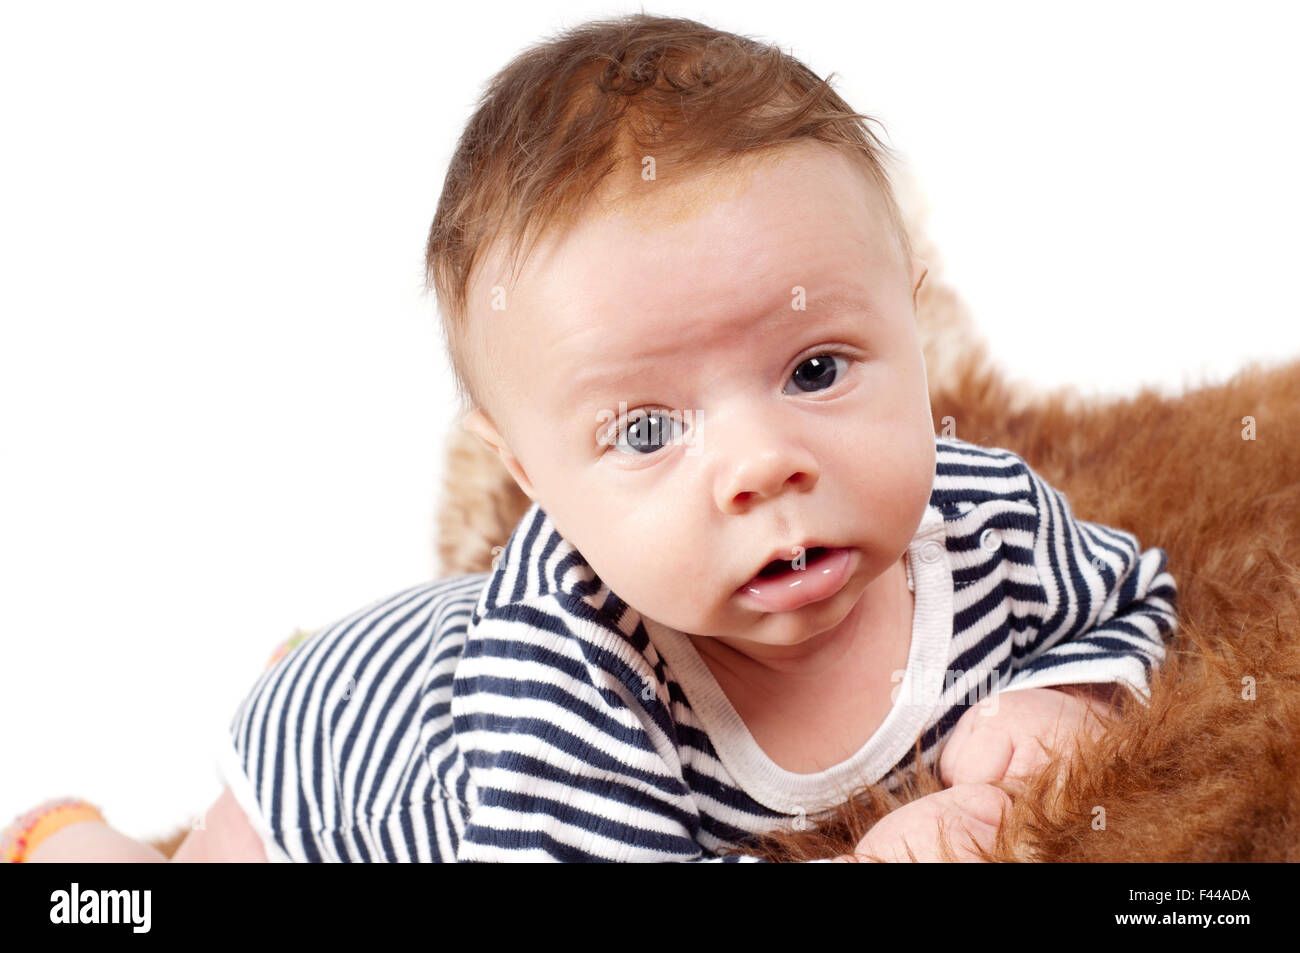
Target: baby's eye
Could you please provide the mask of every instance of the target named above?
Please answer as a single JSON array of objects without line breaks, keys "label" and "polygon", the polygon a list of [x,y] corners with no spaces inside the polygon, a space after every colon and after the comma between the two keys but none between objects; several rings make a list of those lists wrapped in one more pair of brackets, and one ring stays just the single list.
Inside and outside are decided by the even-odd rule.
[{"label": "baby's eye", "polygon": [[[607,442],[612,446],[629,455],[637,454],[648,455],[670,444],[681,435],[673,433],[674,426],[679,432],[682,425],[678,415],[665,411],[636,411],[626,419],[622,426],[609,435]],[[621,448],[630,447],[630,452]]]},{"label": "baby's eye", "polygon": [[[832,386],[839,376],[834,361],[848,362],[842,356],[828,353],[811,357],[801,363],[792,376],[791,381],[797,384],[804,393],[822,390]],[[792,393],[786,389],[787,394]]]}]

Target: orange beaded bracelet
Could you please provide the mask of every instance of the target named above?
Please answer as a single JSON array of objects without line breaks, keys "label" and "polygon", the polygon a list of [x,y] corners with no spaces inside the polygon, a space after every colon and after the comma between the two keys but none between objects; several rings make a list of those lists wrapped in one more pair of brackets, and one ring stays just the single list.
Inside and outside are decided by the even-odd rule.
[{"label": "orange beaded bracelet", "polygon": [[24,863],[34,848],[52,833],[71,824],[87,820],[106,821],[98,808],[85,800],[67,797],[47,800],[14,820],[0,834],[0,862]]}]

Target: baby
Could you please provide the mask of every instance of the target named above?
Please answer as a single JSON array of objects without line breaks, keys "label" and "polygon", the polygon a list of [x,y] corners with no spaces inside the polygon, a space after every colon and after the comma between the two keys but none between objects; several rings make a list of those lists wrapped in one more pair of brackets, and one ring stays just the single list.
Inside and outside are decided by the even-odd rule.
[{"label": "baby", "polygon": [[[748,835],[809,823],[866,783],[897,784],[920,756],[948,786],[886,816],[845,859],[938,859],[940,822],[965,833],[958,857],[990,844],[1006,794],[1087,727],[1121,685],[1141,696],[1175,626],[1175,587],[1160,549],[1141,550],[1132,534],[1076,520],[1066,500],[1013,453],[935,434],[915,313],[926,265],[914,256],[883,166],[884,148],[828,86],[787,54],[692,22],[640,15],[585,25],[516,59],[493,82],[454,154],[429,241],[429,264],[467,427],[492,449],[533,504],[487,573],[441,579],[376,602],[328,627],[272,664],[236,714],[221,748],[226,790],[174,859],[756,861],[731,851]],[[50,836],[43,848],[72,851],[74,833],[112,838],[92,821]]]}]

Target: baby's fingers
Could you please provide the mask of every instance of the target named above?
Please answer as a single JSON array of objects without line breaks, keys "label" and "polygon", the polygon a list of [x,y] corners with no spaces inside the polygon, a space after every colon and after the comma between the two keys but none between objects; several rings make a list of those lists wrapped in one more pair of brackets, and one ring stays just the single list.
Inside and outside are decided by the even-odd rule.
[{"label": "baby's fingers", "polygon": [[1002,780],[1011,768],[1016,751],[1015,743],[1009,732],[991,726],[987,731],[977,727],[967,731],[960,737],[954,737],[941,755],[939,770],[942,782],[948,787],[964,784],[986,784]]},{"label": "baby's fingers", "polygon": [[[855,852],[862,860],[937,862],[951,859],[962,862],[979,862],[978,848],[991,851],[1003,808],[1011,803],[1006,794],[991,785],[970,783],[958,785],[913,801],[881,819],[858,844]],[[944,838],[952,854],[946,856],[941,848]]]},{"label": "baby's fingers", "polygon": [[952,860],[956,862],[985,862],[978,851],[992,852],[1004,810],[1010,807],[1010,797],[1003,791],[989,784],[966,782],[940,793],[948,796],[947,803],[939,818],[940,828],[939,839],[946,839],[953,856],[949,858],[942,853],[936,841],[933,860]]}]

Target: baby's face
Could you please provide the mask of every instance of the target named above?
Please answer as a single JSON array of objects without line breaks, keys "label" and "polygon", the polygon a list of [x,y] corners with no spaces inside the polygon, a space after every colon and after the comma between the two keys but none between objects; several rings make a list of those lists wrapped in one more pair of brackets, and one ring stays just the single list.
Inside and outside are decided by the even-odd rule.
[{"label": "baby's face", "polygon": [[[515,286],[493,293],[507,282],[494,257],[471,285],[471,316],[495,374],[487,384],[500,418],[495,425],[478,411],[465,423],[498,449],[515,478],[616,594],[644,616],[687,634],[794,647],[843,622],[870,583],[898,562],[925,514],[935,466],[933,425],[913,306],[924,265],[904,265],[879,196],[860,173],[829,146],[801,143],[738,173],[697,178],[673,188],[635,176],[632,202],[602,207],[556,241],[540,243]],[[825,564],[806,552],[804,566],[777,587],[784,592],[797,577],[806,594],[842,581],[830,596],[782,609],[743,591],[778,548],[792,561],[791,544],[845,548]]]}]

